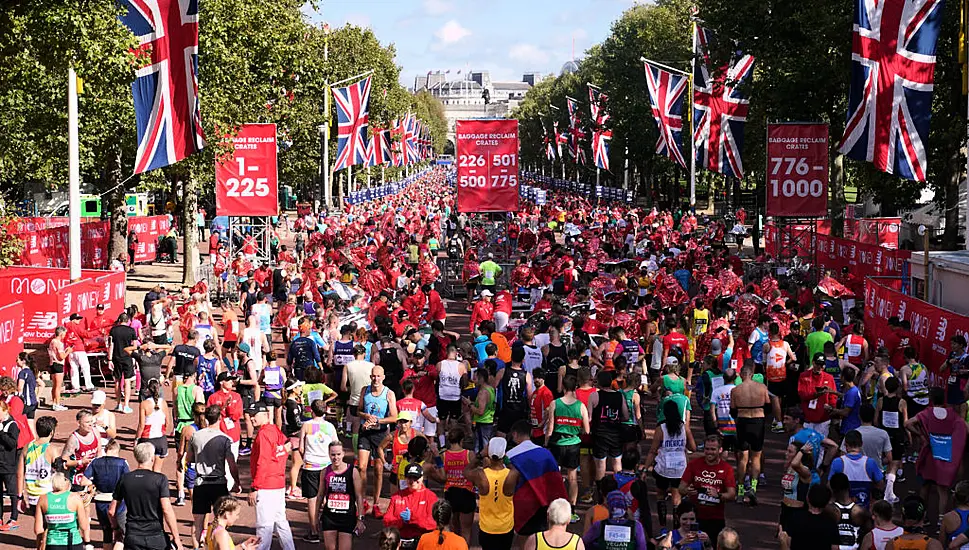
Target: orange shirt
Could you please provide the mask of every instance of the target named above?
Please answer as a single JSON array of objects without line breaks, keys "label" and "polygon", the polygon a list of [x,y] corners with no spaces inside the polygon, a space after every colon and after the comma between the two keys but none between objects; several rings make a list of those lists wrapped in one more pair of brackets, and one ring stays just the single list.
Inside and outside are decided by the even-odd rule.
[{"label": "orange shirt", "polygon": [[442,533],[436,530],[421,536],[416,550],[467,550],[468,546],[464,538],[452,532],[447,531],[443,532],[444,541],[441,545],[438,542]]}]

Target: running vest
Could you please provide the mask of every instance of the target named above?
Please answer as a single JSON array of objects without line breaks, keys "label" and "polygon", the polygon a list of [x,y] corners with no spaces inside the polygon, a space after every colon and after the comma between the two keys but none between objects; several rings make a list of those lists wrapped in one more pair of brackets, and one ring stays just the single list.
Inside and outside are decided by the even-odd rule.
[{"label": "running vest", "polygon": [[709,310],[703,309],[704,310],[695,309],[693,312],[693,318],[694,328],[693,333],[696,338],[706,333],[709,322]]},{"label": "running vest", "polygon": [[282,368],[275,362],[271,362],[263,369],[263,382],[266,390],[272,397],[281,398],[281,393],[284,383],[284,374]]},{"label": "running vest", "polygon": [[554,371],[557,380],[558,369],[564,365],[568,365],[568,352],[567,347],[563,344],[556,346],[549,343],[548,346],[548,354],[545,359],[546,365],[546,371]]},{"label": "running vest", "polygon": [[210,395],[216,391],[217,365],[219,357],[208,358],[203,355],[198,358],[197,371],[197,382],[202,389],[204,394]]},{"label": "running vest", "polygon": [[842,385],[841,381],[842,367],[841,369],[840,359],[836,357],[832,359],[825,358],[824,372],[830,374],[834,380],[837,392],[841,392]]},{"label": "running vest", "polygon": [[354,359],[353,349],[356,343],[352,341],[344,342],[339,340],[333,343],[333,361],[334,367],[342,367]]},{"label": "running vest", "polygon": [[787,376],[786,367],[787,353],[785,347],[785,341],[770,341],[767,351],[766,364],[766,376],[769,382],[781,382],[785,381]]},{"label": "running vest", "polygon": [[839,550],[856,550],[859,545],[858,535],[860,531],[860,527],[853,524],[851,520],[851,513],[854,507],[858,505],[854,503],[847,505],[835,502],[834,503],[840,515],[838,524],[839,538]]},{"label": "running vest", "polygon": [[484,471],[489,487],[487,495],[482,495],[479,499],[479,527],[481,532],[491,534],[504,534],[514,530],[514,510],[513,497],[504,495],[503,484],[509,473],[510,469],[495,470],[487,467]]},{"label": "running vest", "polygon": [[930,538],[924,535],[920,538],[916,539],[907,539],[897,538],[893,539],[893,548],[896,550],[925,550],[927,549]]},{"label": "running vest", "polygon": [[571,534],[571,539],[563,546],[557,547],[549,545],[545,540],[544,536],[544,532],[539,532],[537,535],[537,541],[536,550],[576,550],[579,541],[582,540],[580,536],[575,534]]},{"label": "running vest", "polygon": [[76,512],[69,509],[68,500],[71,494],[70,490],[59,493],[49,493],[47,511],[44,515],[47,525],[48,525],[46,539],[47,546],[57,546],[71,548],[79,546],[83,543],[78,527]]},{"label": "running vest", "polygon": [[554,409],[555,421],[553,429],[553,440],[555,445],[560,446],[576,445],[580,443],[580,436],[582,428],[582,419],[581,412],[582,404],[577,398],[573,404],[566,404],[561,398],[554,401]]},{"label": "running vest", "polygon": [[753,361],[761,364],[765,363],[764,358],[765,347],[769,346],[769,335],[758,327],[754,331],[757,336],[756,340],[752,346],[751,353]]},{"label": "running vest", "polygon": [[600,521],[600,529],[596,547],[600,550],[635,550],[637,546],[635,535],[636,521],[626,519],[617,521],[611,520]]},{"label": "running vest", "polygon": [[616,391],[601,391],[599,394],[599,400],[593,412],[593,418],[596,422],[598,427],[617,427],[620,423],[622,403],[624,399],[623,395]]},{"label": "running vest", "polygon": [[475,424],[480,424],[485,425],[494,423],[494,417],[496,402],[496,393],[495,388],[489,386],[486,389],[488,394],[487,401],[484,410],[480,415],[474,414],[472,419]]},{"label": "running vest", "polygon": [[864,338],[860,335],[852,334],[847,337],[844,349],[844,358],[853,365],[860,366],[862,363],[862,355]]},{"label": "running vest", "polygon": [[[381,392],[376,396],[372,394],[372,386],[368,385],[365,389],[361,400],[360,409],[361,412],[374,416],[379,419],[386,417],[389,406],[388,397],[389,388],[384,386]],[[384,431],[386,428],[386,424],[379,424],[378,427],[368,431]]]},{"label": "running vest", "polygon": [[[167,421],[166,416],[163,410],[153,408],[152,412],[147,415],[144,422],[142,433],[138,436],[142,439],[153,439],[165,436],[167,429]],[[154,399],[149,398],[145,401],[149,403],[154,407]]]},{"label": "running vest", "polygon": [[872,536],[873,547],[877,549],[886,547],[888,541],[892,540],[904,534],[904,528],[897,526],[890,530],[886,530],[876,527],[871,530]]},{"label": "running vest", "polygon": [[628,419],[623,424],[636,426],[637,424],[634,411],[635,406],[634,403],[634,395],[635,389],[632,388],[628,389],[620,390],[626,402],[629,413]]},{"label": "running vest", "polygon": [[45,454],[50,444],[46,442],[42,444],[32,442],[27,445],[24,453],[26,497],[28,504],[32,506],[36,505],[41,495],[47,494],[52,491],[52,477],[53,469]]},{"label": "running vest", "polygon": [[929,402],[927,379],[927,368],[921,363],[917,363],[910,366],[912,374],[909,378],[907,394],[917,405],[928,406]]},{"label": "running vest", "polygon": [[445,451],[443,459],[445,475],[446,475],[445,490],[452,488],[458,488],[470,491],[474,490],[472,483],[464,475],[464,469],[469,463],[469,451],[465,450],[455,452],[449,451]]},{"label": "running vest", "polygon": [[459,373],[461,362],[454,360],[445,360],[440,363],[439,381],[438,390],[440,399],[446,401],[459,401],[461,397],[461,392],[460,383],[461,377]]},{"label": "running vest", "polygon": [[626,359],[627,366],[631,368],[640,360],[640,346],[636,341],[627,339],[620,342],[623,348],[622,354]]},{"label": "running vest", "polygon": [[402,460],[407,453],[409,442],[415,435],[416,431],[413,429],[408,429],[408,442],[402,442],[400,440],[399,433],[395,431],[392,437],[392,472],[397,472]]},{"label": "running vest", "polygon": [[534,369],[542,366],[544,361],[544,356],[540,348],[533,345],[524,344],[523,348],[525,352],[525,357],[522,363],[522,367],[526,372],[531,373]]},{"label": "running vest", "polygon": [[335,473],[332,466],[327,466],[324,476],[324,482],[325,502],[323,508],[323,514],[334,518],[355,518],[356,512],[356,498],[353,480],[353,466],[348,465],[343,473]]},{"label": "running vest", "polygon": [[385,379],[397,381],[403,377],[403,367],[398,356],[396,348],[388,346],[379,350],[380,360],[380,366],[384,367],[385,375]]},{"label": "running vest", "polygon": [[302,388],[303,403],[302,414],[302,418],[304,422],[312,418],[312,412],[311,408],[312,404],[315,400],[323,400],[326,394],[324,389],[326,386],[322,383],[317,383],[315,384],[304,384]]},{"label": "running vest", "polygon": [[[954,511],[960,516],[960,526],[947,535],[947,543],[951,541],[961,534],[965,534],[969,535],[969,510],[961,510],[955,509]],[[960,547],[960,550],[964,550],[969,548],[969,544],[965,544]]]},{"label": "running vest", "polygon": [[619,342],[610,340],[606,344],[606,349],[602,359],[604,366],[604,370],[614,370],[614,360],[615,350],[619,347]]},{"label": "running vest", "polygon": [[660,424],[659,427],[662,430],[663,440],[657,452],[654,469],[657,474],[665,478],[678,479],[682,476],[687,464],[686,449],[686,425],[682,426],[679,435],[673,436],[669,433],[665,424]]},{"label": "running vest", "polygon": [[899,412],[899,403],[902,399],[897,396],[883,396],[881,402],[881,423],[883,428],[891,435],[896,435],[902,427]]},{"label": "running vest", "polygon": [[73,485],[80,485],[80,481],[84,476],[84,471],[88,465],[97,457],[100,450],[100,441],[96,432],[92,431],[89,435],[90,441],[86,443],[74,432],[69,436],[76,439],[78,444],[73,456],[77,463],[72,481]]},{"label": "running vest", "polygon": [[848,478],[850,485],[850,494],[860,506],[867,507],[870,500],[872,488],[872,480],[867,471],[866,466],[869,457],[862,455],[853,456],[845,454],[841,458],[843,461],[843,472]]},{"label": "running vest", "polygon": [[334,440],[332,432],[327,434],[326,425],[323,420],[304,423],[303,427],[309,426],[309,433],[305,434],[304,445],[304,462],[303,469],[310,471],[316,471],[321,470],[330,464],[329,451],[329,445]]},{"label": "running vest", "polygon": [[193,422],[192,408],[195,402],[194,390],[196,386],[183,384],[178,387],[176,391],[175,414],[176,431],[181,432],[183,427]]}]

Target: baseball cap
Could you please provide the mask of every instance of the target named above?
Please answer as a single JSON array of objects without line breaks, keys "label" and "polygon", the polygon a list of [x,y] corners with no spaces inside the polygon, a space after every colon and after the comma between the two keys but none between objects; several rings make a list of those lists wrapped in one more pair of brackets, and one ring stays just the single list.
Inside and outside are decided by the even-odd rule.
[{"label": "baseball cap", "polygon": [[491,290],[486,289],[481,292],[481,296],[484,297],[491,297],[495,295],[490,291]]},{"label": "baseball cap", "polygon": [[262,412],[268,412],[269,410],[266,404],[261,401],[252,403],[247,411],[247,413],[251,415],[255,415]]},{"label": "baseball cap", "polygon": [[405,478],[419,479],[423,477],[424,473],[422,468],[419,464],[411,463],[405,468],[404,475]]},{"label": "baseball cap", "polygon": [[104,310],[105,309],[105,305],[103,304],[98,304],[96,308],[96,309],[100,310]]},{"label": "baseball cap", "polygon": [[91,399],[91,405],[103,405],[106,401],[106,393],[101,390],[97,390],[93,392]]},{"label": "baseball cap", "polygon": [[413,421],[413,414],[409,411],[400,411],[396,419],[398,422],[403,421],[409,421],[407,422]]},{"label": "baseball cap", "polygon": [[248,344],[244,342],[241,342],[237,344],[237,349],[242,352],[247,354],[251,352],[251,348]]},{"label": "baseball cap", "polygon": [[825,363],[825,359],[824,354],[823,352],[816,352],[813,357],[813,362],[818,364],[822,364]]},{"label": "baseball cap", "polygon": [[504,458],[507,450],[507,440],[503,437],[494,437],[489,440],[488,447],[488,456],[499,458]]},{"label": "baseball cap", "polygon": [[711,355],[719,355],[723,352],[721,340],[714,338],[711,343]]},{"label": "baseball cap", "polygon": [[303,385],[304,383],[297,379],[296,379],[286,381],[285,389],[288,391],[291,391]]},{"label": "baseball cap", "polygon": [[417,349],[413,354],[415,358],[421,358],[425,357],[426,353],[423,349]]},{"label": "baseball cap", "polygon": [[679,363],[677,357],[673,356],[668,356],[666,360],[666,365],[675,365]]},{"label": "baseball cap", "polygon": [[219,374],[217,378],[217,382],[220,382],[239,379],[237,378],[239,377],[232,374],[227,371],[224,371]]},{"label": "baseball cap", "polygon": [[83,319],[83,318],[80,314],[76,313],[74,313],[70,315],[69,320],[71,320],[71,321]]}]

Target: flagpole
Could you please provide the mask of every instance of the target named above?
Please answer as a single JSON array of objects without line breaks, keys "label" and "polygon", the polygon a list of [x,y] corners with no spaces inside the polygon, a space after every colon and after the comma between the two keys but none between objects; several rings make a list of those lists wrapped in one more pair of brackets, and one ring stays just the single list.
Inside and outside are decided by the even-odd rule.
[{"label": "flagpole", "polygon": [[78,99],[77,76],[73,67],[69,67],[68,76],[68,150],[69,184],[69,276],[72,282],[80,280],[82,275],[81,270],[80,184],[79,165],[78,108]]},{"label": "flagpole", "polygon": [[367,188],[371,188],[371,168],[368,164],[367,169]]},{"label": "flagpole", "polygon": [[697,26],[694,20],[692,27],[692,40],[691,73],[689,76],[690,94],[690,109],[689,113],[691,133],[690,139],[691,145],[690,189],[690,205],[695,213],[696,193],[696,145],[693,138],[695,131],[694,126],[695,122],[692,110],[692,106],[694,93],[694,79],[696,59],[697,39]]},{"label": "flagpole", "polygon": [[629,165],[628,150],[628,146],[626,146],[624,154],[624,188],[629,191]]},{"label": "flagpole", "polygon": [[332,190],[331,177],[332,173],[330,169],[329,158],[330,118],[330,101],[331,89],[328,83],[325,88],[324,124],[324,135],[322,173],[324,192],[325,211],[329,211],[332,206]]}]

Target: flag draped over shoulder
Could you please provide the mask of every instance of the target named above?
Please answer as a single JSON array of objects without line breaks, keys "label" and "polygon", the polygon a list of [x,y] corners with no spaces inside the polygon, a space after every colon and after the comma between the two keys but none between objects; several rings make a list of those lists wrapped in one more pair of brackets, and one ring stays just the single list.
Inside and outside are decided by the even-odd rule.
[{"label": "flag draped over shoulder", "polygon": [[694,143],[697,166],[726,175],[742,178],[744,174],[742,158],[743,135],[749,109],[749,100],[740,88],[746,80],[752,78],[754,62],[753,56],[739,53],[725,66],[713,69],[709,68],[711,47],[715,38],[711,30],[695,26],[695,42],[698,48],[694,65],[694,89],[693,104],[695,125],[694,130]]},{"label": "flag draped over shoulder", "polygon": [[136,119],[138,146],[136,154],[134,172],[139,173],[173,164],[202,149],[206,145],[201,123],[198,89],[198,3],[175,0],[120,0],[126,12],[118,18],[138,39],[139,45],[135,53],[139,63],[132,88]]},{"label": "flag draped over shoulder", "polygon": [[515,531],[520,530],[536,512],[558,498],[567,498],[567,494],[559,467],[550,451],[529,441],[519,444],[507,453],[508,458],[519,474],[520,478],[513,497],[515,524]]}]

